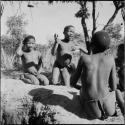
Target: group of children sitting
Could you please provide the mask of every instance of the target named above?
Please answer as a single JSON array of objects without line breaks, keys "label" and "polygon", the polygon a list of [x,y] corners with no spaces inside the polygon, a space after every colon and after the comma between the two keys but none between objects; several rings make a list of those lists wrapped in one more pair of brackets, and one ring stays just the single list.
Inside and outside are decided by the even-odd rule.
[{"label": "group of children sitting", "polygon": [[[56,85],[59,84],[58,80],[60,75],[61,75],[64,85],[69,86],[76,87],[79,78],[81,78],[80,98],[81,104],[88,117],[95,118],[100,118],[104,119],[108,116],[112,116],[117,113],[116,112],[116,100],[118,104],[123,114],[124,114],[124,80],[119,82],[122,86],[122,91],[117,87],[116,78],[116,67],[114,58],[109,48],[110,42],[109,34],[104,31],[99,31],[94,34],[92,38],[91,45],[90,45],[92,53],[90,54],[84,51],[81,46],[74,46],[73,42],[74,38],[75,31],[75,27],[71,25],[64,27],[64,39],[60,40],[57,34],[54,35],[55,41],[55,42],[52,48],[52,55],[56,56],[56,59],[53,66],[52,73],[52,84]],[[35,45],[35,37],[33,36],[27,36],[21,44],[18,49],[17,53],[21,58],[23,66],[24,75],[24,79],[27,83],[31,84],[40,85],[49,85],[49,81],[46,76],[41,73],[43,70],[43,66],[41,53],[34,49]],[[77,67],[72,63],[73,52],[77,51],[75,50],[82,50],[82,53],[80,58],[79,59]],[[124,67],[123,65],[123,69],[124,71]]]}]

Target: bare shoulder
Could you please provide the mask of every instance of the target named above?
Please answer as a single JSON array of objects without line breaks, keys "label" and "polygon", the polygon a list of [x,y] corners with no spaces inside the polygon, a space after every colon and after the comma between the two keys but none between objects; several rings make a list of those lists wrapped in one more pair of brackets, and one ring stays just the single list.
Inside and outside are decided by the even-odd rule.
[{"label": "bare shoulder", "polygon": [[113,63],[115,62],[113,54],[114,53],[110,50],[112,49],[109,49],[105,51],[104,54],[105,58],[109,59],[107,60],[110,61]]},{"label": "bare shoulder", "polygon": [[41,52],[37,50],[34,50],[34,52],[36,55],[40,57],[41,56]]},{"label": "bare shoulder", "polygon": [[83,53],[80,58],[80,59],[82,62],[86,62],[87,63],[91,61],[91,55]]},{"label": "bare shoulder", "polygon": [[25,53],[24,52],[23,50],[19,50],[15,53],[19,56],[21,56]]}]

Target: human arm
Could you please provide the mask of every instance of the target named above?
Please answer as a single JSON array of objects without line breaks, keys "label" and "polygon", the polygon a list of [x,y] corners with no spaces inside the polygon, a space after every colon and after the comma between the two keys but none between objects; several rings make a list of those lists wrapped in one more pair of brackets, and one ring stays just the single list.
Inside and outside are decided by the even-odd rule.
[{"label": "human arm", "polygon": [[84,53],[84,54],[88,54],[88,50],[86,49],[85,45],[81,44],[83,45],[79,44],[76,43],[73,48],[72,51],[75,51],[73,52],[78,51]]},{"label": "human arm", "polygon": [[22,56],[23,52],[22,47],[23,49],[23,43],[21,42],[18,48],[16,53],[18,56]]},{"label": "human arm", "polygon": [[78,80],[79,80],[80,76],[81,76],[83,63],[82,58],[82,56],[81,56],[78,62],[78,64],[76,70],[71,79],[71,84],[75,86],[76,85]]},{"label": "human arm", "polygon": [[60,40],[58,39],[58,35],[56,34],[54,34],[55,43],[54,44],[51,51],[52,55],[54,55],[55,57],[55,55],[57,51],[57,50]]},{"label": "human arm", "polygon": [[112,91],[116,90],[117,85],[116,82],[116,68],[115,61],[113,59],[113,64],[110,75],[109,80],[109,85]]},{"label": "human arm", "polygon": [[42,57],[41,53],[39,53],[39,57],[37,58],[39,58],[38,67],[38,73],[41,73],[43,70],[43,64]]}]

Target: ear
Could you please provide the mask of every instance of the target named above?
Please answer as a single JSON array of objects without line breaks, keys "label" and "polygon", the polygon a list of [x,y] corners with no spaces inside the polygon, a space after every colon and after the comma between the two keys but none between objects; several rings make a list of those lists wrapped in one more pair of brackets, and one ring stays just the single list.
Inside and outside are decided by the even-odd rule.
[{"label": "ear", "polygon": [[65,32],[63,31],[64,36],[65,34]]}]

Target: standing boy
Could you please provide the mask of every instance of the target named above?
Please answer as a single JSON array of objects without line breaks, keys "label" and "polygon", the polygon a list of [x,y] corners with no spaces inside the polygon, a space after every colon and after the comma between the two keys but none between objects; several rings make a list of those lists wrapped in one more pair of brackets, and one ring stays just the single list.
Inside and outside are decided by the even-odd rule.
[{"label": "standing boy", "polygon": [[74,26],[70,25],[64,28],[64,38],[63,40],[59,40],[57,35],[55,33],[55,41],[54,45],[52,49],[52,55],[56,55],[56,60],[53,66],[52,76],[52,80],[53,84],[57,84],[58,83],[58,79],[61,72],[61,74],[65,85],[69,87],[70,85],[70,79],[71,75],[75,69],[75,65],[72,62],[72,52],[76,50],[76,49],[73,44],[73,38],[75,33],[75,29]]}]

